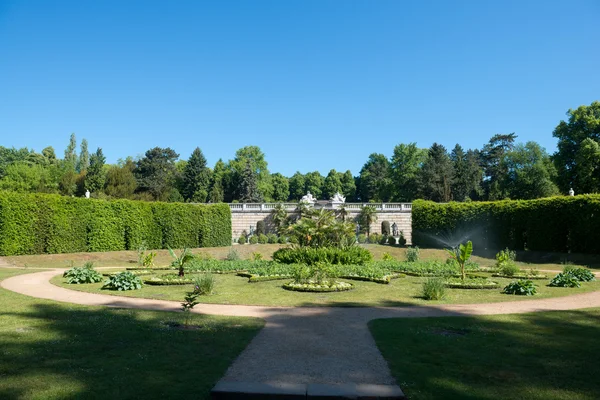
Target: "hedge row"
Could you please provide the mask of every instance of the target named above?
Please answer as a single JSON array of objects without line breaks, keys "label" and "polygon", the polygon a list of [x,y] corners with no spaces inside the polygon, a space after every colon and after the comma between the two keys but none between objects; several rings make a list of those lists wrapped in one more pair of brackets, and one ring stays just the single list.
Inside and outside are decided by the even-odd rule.
[{"label": "hedge row", "polygon": [[556,197],[533,200],[524,200],[488,202],[453,203],[441,204],[421,200],[413,202],[412,213],[413,243],[420,246],[445,247],[472,239],[475,248],[526,250],[560,252],[600,253],[600,241],[596,238],[600,230],[600,195],[582,195],[570,197]]},{"label": "hedge row", "polygon": [[0,192],[0,255],[15,255],[28,254],[136,250],[144,241],[149,248],[155,249],[162,248],[205,247],[226,246],[231,244],[231,215],[229,207],[225,204],[199,205],[121,200],[111,201],[65,197],[56,195],[38,194],[25,194],[10,192]]}]

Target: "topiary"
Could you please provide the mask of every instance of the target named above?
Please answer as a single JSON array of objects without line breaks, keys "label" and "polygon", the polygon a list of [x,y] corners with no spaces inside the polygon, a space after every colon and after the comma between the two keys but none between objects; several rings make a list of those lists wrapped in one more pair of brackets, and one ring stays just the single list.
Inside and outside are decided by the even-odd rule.
[{"label": "topiary", "polygon": [[269,245],[270,244],[274,244],[278,243],[278,238],[276,234],[271,233],[267,235]]},{"label": "topiary", "polygon": [[381,226],[381,231],[384,236],[388,236],[391,235],[390,225],[389,221],[382,221]]},{"label": "topiary", "polygon": [[268,237],[264,234],[259,234],[258,237],[258,243],[263,244],[267,244],[269,242]]},{"label": "topiary", "polygon": [[392,245],[390,246],[395,246],[397,244],[396,239],[396,238],[392,236],[388,236],[387,239],[387,244]]},{"label": "topiary", "polygon": [[239,237],[237,242],[239,243],[237,244],[243,245],[247,243],[247,241],[246,236],[243,236],[243,235]]},{"label": "topiary", "polygon": [[250,237],[249,242],[252,245],[257,244],[259,243],[259,239],[258,236],[254,235]]},{"label": "topiary", "polygon": [[397,244],[400,246],[405,246],[407,242],[406,238],[405,238],[403,233],[401,230],[400,234],[400,238],[399,236]]},{"label": "topiary", "polygon": [[259,236],[261,235],[265,235],[266,233],[266,228],[264,220],[261,220],[257,222],[256,226],[256,230],[255,234]]}]

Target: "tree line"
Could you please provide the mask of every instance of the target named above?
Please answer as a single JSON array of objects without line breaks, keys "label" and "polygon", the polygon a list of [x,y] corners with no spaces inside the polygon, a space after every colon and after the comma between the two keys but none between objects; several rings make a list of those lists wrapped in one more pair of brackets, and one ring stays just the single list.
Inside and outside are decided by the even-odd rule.
[{"label": "tree line", "polygon": [[391,158],[377,152],[370,155],[356,177],[350,171],[340,172],[333,169],[325,176],[316,171],[304,174],[297,172],[290,177],[269,171],[265,155],[258,146],[247,146],[237,150],[233,159],[225,162],[221,159],[210,169],[200,147],[195,148],[188,160],[181,160],[173,149],[156,147],[148,150],[140,159],[127,158],[113,165],[107,164],[101,148],[90,154],[85,138],[77,147],[76,135],[72,134],[62,159],[58,157],[52,147],[46,147],[39,153],[32,150],[0,147],[0,190],[31,192],[58,193],[69,196],[83,196],[88,189],[97,198],[123,198],[152,201],[187,202],[276,202],[297,201],[309,191],[318,199],[328,199],[338,192],[346,196],[346,201],[409,202],[418,198],[441,202],[539,198],[565,193],[572,187],[577,193],[600,193],[600,102],[596,101],[567,112],[568,120],[559,122],[552,135],[558,139],[557,151],[550,156],[537,142],[518,143],[516,133],[496,134],[480,149],[465,149],[458,143],[450,151],[437,142],[427,149],[419,148],[416,143],[398,144],[393,150]]}]

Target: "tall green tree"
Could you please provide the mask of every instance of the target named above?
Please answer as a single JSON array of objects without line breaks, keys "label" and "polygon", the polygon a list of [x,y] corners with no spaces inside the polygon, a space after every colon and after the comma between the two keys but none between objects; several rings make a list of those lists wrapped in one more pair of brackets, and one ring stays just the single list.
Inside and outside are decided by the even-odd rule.
[{"label": "tall green tree", "polygon": [[304,177],[305,179],[305,183],[304,194],[310,192],[316,199],[322,198],[323,191],[324,179],[322,175],[317,171],[307,173]]},{"label": "tall green tree", "polygon": [[[552,156],[558,175],[557,181],[560,189],[565,194],[572,186],[576,193],[599,192],[600,188],[594,183],[593,174],[589,175],[589,167],[593,160],[594,151],[589,152],[594,146],[590,141],[585,142],[586,149],[581,151],[584,141],[588,139],[600,144],[600,101],[593,101],[590,106],[583,105],[574,110],[567,110],[568,121],[561,120],[552,134],[558,139],[557,152]],[[593,157],[588,160],[583,156],[590,153]],[[584,163],[581,169],[578,161]]]},{"label": "tall green tree", "polygon": [[120,165],[115,165],[110,167],[106,174],[105,191],[107,195],[117,198],[132,199],[134,196],[135,191],[137,187],[137,183],[133,172],[136,166],[132,159],[128,158]]},{"label": "tall green tree", "polygon": [[58,188],[58,182],[54,181],[49,169],[39,164],[34,164],[23,161],[18,161],[10,164],[6,167],[4,175],[0,180],[0,190],[4,190],[22,192],[32,192],[55,193]]},{"label": "tall green tree", "polygon": [[419,193],[422,198],[439,202],[448,202],[452,200],[452,194],[451,189],[454,172],[452,163],[445,147],[435,142],[428,151],[428,157],[419,173],[418,182]]},{"label": "tall green tree", "polygon": [[390,164],[387,158],[382,154],[372,153],[362,168],[360,172],[358,192],[360,198],[359,200],[364,202],[369,201],[389,201],[391,197],[392,182],[390,178]]},{"label": "tall green tree", "polygon": [[557,195],[559,192],[558,188],[553,181],[556,177],[556,171],[549,156],[543,148],[535,142],[529,141],[525,145],[519,144],[506,154],[502,162],[507,173],[502,183],[502,188],[503,192],[507,193],[511,199],[532,199]]},{"label": "tall green tree", "polygon": [[64,155],[64,162],[67,163],[74,171],[76,168],[78,159],[76,150],[77,146],[76,141],[76,137],[74,133],[71,133],[69,143],[65,150]]},{"label": "tall green tree", "polygon": [[413,201],[417,196],[418,191],[417,182],[417,177],[421,168],[427,157],[427,150],[418,148],[414,142],[409,144],[398,144],[394,149],[390,164],[390,169],[392,192],[392,197],[394,201],[408,202]]},{"label": "tall green tree", "polygon": [[342,187],[342,192],[346,198],[346,202],[354,201],[356,196],[356,183],[355,179],[350,170],[348,170],[342,174],[341,173],[340,179]]},{"label": "tall green tree", "polygon": [[495,134],[484,147],[481,152],[481,158],[484,171],[484,179],[483,186],[486,200],[498,200],[503,199],[509,195],[502,187],[502,181],[507,175],[506,165],[502,162],[506,154],[514,148],[514,143],[517,136],[513,133],[508,134]]},{"label": "tall green tree", "polygon": [[306,194],[305,189],[306,185],[305,180],[305,176],[298,171],[289,179],[290,200],[298,201]]},{"label": "tall green tree", "polygon": [[258,187],[258,174],[252,164],[251,160],[246,160],[246,165],[241,176],[239,193],[240,197],[240,201],[244,203],[261,203],[264,199]]},{"label": "tall green tree", "polygon": [[[268,201],[272,199],[273,191],[273,187],[271,181],[271,176],[268,169],[268,164],[262,151],[258,146],[246,146],[236,151],[235,158],[229,163],[233,173],[233,181],[234,187],[240,188],[241,179],[244,176],[246,167],[249,164],[253,172],[256,176],[258,189],[261,193],[261,197]],[[238,195],[241,201],[241,192],[238,190]]]},{"label": "tall green tree", "polygon": [[227,168],[224,162],[220,158],[215,165],[213,172],[212,180],[211,185],[209,196],[209,202],[214,203],[225,202],[225,193]]},{"label": "tall green tree", "polygon": [[342,184],[339,173],[335,169],[331,169],[326,177],[325,177],[322,190],[323,197],[326,199],[330,199],[337,193],[343,193],[343,189]]},{"label": "tall green tree", "polygon": [[272,200],[278,202],[286,202],[290,195],[289,184],[288,178],[279,173],[275,173],[271,175],[271,180],[273,187],[273,191]]},{"label": "tall green tree", "polygon": [[48,146],[42,150],[42,154],[46,159],[48,164],[55,164],[57,163],[57,159],[55,151],[53,147],[52,146]]},{"label": "tall green tree", "polygon": [[577,173],[574,179],[575,184],[574,185],[577,189],[577,193],[596,193],[600,192],[600,143],[590,138],[586,138],[581,143],[575,157],[575,162]]},{"label": "tall green tree", "polygon": [[481,186],[483,177],[483,170],[480,164],[480,156],[478,151],[469,150],[465,153],[462,147],[457,143],[450,155],[453,166],[453,176],[451,188],[454,201],[476,200],[481,196],[482,192]]},{"label": "tall green tree", "polygon": [[96,152],[90,156],[90,164],[88,169],[85,175],[85,189],[89,190],[92,193],[98,193],[104,190],[105,180],[106,178],[104,170],[104,166],[106,160],[101,148],[97,148]]},{"label": "tall green tree", "polygon": [[206,160],[200,148],[196,147],[184,168],[182,176],[182,188],[181,193],[186,201],[189,201],[202,203],[206,202],[209,194],[211,177],[211,171],[206,165]]},{"label": "tall green tree", "polygon": [[80,147],[80,154],[78,160],[77,167],[77,171],[80,172],[86,172],[90,162],[90,157],[88,149],[88,143],[86,139],[82,139],[82,141]]},{"label": "tall green tree", "polygon": [[171,197],[175,188],[175,184],[177,176],[177,169],[175,163],[179,155],[175,151],[170,148],[164,148],[156,147],[145,152],[145,156],[138,161],[135,173],[138,184],[138,192],[145,192],[151,195],[155,200],[168,201]]}]

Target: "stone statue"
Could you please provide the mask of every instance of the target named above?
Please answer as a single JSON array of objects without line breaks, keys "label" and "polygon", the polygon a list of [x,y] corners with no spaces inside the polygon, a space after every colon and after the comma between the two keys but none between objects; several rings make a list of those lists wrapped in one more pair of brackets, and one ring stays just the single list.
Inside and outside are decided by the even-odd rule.
[{"label": "stone statue", "polygon": [[317,200],[318,199],[314,198],[310,192],[309,190],[306,195],[302,197],[300,201],[306,203],[310,203],[312,204],[316,202]]},{"label": "stone statue", "polygon": [[345,197],[338,192],[337,191],[331,199],[332,202],[335,203],[345,203]]},{"label": "stone statue", "polygon": [[571,187],[568,193],[569,193],[569,196],[574,196],[575,194],[573,189]]},{"label": "stone statue", "polygon": [[90,197],[90,191],[88,190],[86,190],[85,194],[85,198],[89,199]]},{"label": "stone statue", "polygon": [[392,229],[392,236],[397,237],[395,236],[399,236],[398,227],[396,223],[394,222],[391,227]]}]

